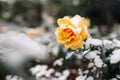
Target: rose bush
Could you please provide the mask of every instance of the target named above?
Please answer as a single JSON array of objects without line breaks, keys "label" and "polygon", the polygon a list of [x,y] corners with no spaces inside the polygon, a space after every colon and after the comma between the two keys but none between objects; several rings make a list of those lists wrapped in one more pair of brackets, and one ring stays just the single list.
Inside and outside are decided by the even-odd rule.
[{"label": "rose bush", "polygon": [[78,16],[80,15],[74,15],[76,16],[69,18],[71,17],[66,16],[63,18],[58,19],[57,24],[58,22],[58,26],[55,32],[57,42],[63,44],[65,44],[63,45],[67,48],[72,48],[70,49],[75,50],[82,47],[85,39],[88,37],[88,34],[86,26],[86,19],[82,17]]}]

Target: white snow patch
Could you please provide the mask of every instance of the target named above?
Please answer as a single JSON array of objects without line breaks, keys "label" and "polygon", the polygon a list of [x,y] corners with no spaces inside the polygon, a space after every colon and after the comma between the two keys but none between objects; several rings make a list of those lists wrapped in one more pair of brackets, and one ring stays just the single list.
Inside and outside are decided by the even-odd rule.
[{"label": "white snow patch", "polygon": [[103,45],[112,44],[113,42],[109,40],[103,40]]},{"label": "white snow patch", "polygon": [[80,17],[82,16],[77,15],[70,19],[70,21],[77,27],[79,27],[79,23],[82,18]]},{"label": "white snow patch", "polygon": [[52,73],[54,73],[55,70],[52,68],[48,69],[48,70],[45,75],[46,77],[50,77]]},{"label": "white snow patch", "polygon": [[120,79],[120,75],[118,74],[117,73],[116,78]]},{"label": "white snow patch", "polygon": [[57,59],[53,64],[54,66],[59,65],[57,66],[62,66],[63,62],[63,58],[59,58],[61,59]]},{"label": "white snow patch", "polygon": [[81,69],[78,69],[78,73],[79,75],[83,75],[83,73]]},{"label": "white snow patch", "polygon": [[103,62],[98,55],[96,58],[95,56],[94,62],[97,67],[101,68],[103,64]]},{"label": "white snow patch", "polygon": [[120,61],[120,49],[116,50],[113,51],[111,56],[110,57],[110,63],[112,64],[116,63]]},{"label": "white snow patch", "polygon": [[85,80],[93,80],[95,79],[91,76],[90,76]]},{"label": "white snow patch", "polygon": [[97,54],[96,51],[90,51],[88,54],[87,53],[85,57],[88,59],[92,59],[96,58]]},{"label": "white snow patch", "polygon": [[10,32],[0,35],[0,54],[3,56],[0,56],[1,60],[5,62],[4,63],[8,65],[9,66],[15,67],[20,66],[23,62],[24,61],[27,59],[32,58],[36,59],[37,58],[41,59],[39,60],[43,60],[47,59],[48,54],[46,52],[46,48],[43,46],[42,45],[40,46],[34,41],[26,35],[22,33],[14,32]]},{"label": "white snow patch", "polygon": [[92,62],[90,62],[88,66],[88,68],[90,68],[94,66],[94,63]]},{"label": "white snow patch", "polygon": [[80,54],[76,54],[76,56],[78,59],[82,59],[84,57]]},{"label": "white snow patch", "polygon": [[120,47],[120,41],[116,39],[113,40],[114,44],[114,47]]},{"label": "white snow patch", "polygon": [[63,71],[61,76],[59,76],[61,74],[58,74],[58,77],[59,75],[58,79],[56,80],[67,80],[68,76],[70,75],[70,71],[69,70],[65,70]]},{"label": "white snow patch", "polygon": [[77,79],[74,80],[85,80],[86,78],[86,76],[81,75],[75,78]]},{"label": "white snow patch", "polygon": [[113,41],[107,40],[103,40],[103,44],[106,49],[110,49],[114,48],[115,44],[114,45]]},{"label": "white snow patch", "polygon": [[89,70],[86,70],[82,73],[87,74],[89,73]]},{"label": "white snow patch", "polygon": [[116,78],[111,78],[113,79],[109,79],[112,80],[119,80]]},{"label": "white snow patch", "polygon": [[92,67],[94,68],[90,71],[92,72],[95,72],[97,68],[96,67]]},{"label": "white snow patch", "polygon": [[[30,71],[32,74],[32,75],[36,75],[36,73],[38,77],[39,77],[43,75],[42,73],[45,72],[46,72],[46,71],[48,67],[49,66],[43,65],[38,65],[36,66],[31,68]],[[41,75],[40,76],[40,74],[41,74]]]},{"label": "white snow patch", "polygon": [[70,71],[68,70],[64,70],[63,73],[64,76],[68,77],[70,75]]},{"label": "white snow patch", "polygon": [[30,69],[30,71],[32,74],[33,75],[37,76],[35,77],[39,79],[40,78],[43,76],[50,77],[53,72],[54,74],[54,70],[55,69],[51,68],[49,70],[47,65],[38,65]]},{"label": "white snow patch", "polygon": [[71,57],[73,57],[71,56],[75,53],[73,52],[69,52],[71,53],[67,53],[66,58],[67,59],[69,59]]},{"label": "white snow patch", "polygon": [[60,72],[56,72],[55,75],[56,77],[60,77],[62,74]]},{"label": "white snow patch", "polygon": [[16,76],[11,75],[7,75],[5,78],[5,80],[25,80],[23,78],[15,75]]},{"label": "white snow patch", "polygon": [[102,41],[98,39],[96,39],[88,38],[86,41],[85,46],[88,48],[91,46],[89,45],[100,46],[102,45]]}]

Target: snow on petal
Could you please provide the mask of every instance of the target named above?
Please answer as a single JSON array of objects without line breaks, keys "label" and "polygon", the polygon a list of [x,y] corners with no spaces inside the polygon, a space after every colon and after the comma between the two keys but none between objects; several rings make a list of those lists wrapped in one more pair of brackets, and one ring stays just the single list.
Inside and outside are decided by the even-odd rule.
[{"label": "snow on petal", "polygon": [[79,28],[75,28],[71,26],[68,26],[68,28],[70,28],[76,35],[80,33],[82,30],[82,29],[78,27]]},{"label": "snow on petal", "polygon": [[79,22],[81,19],[82,18],[78,15],[75,16],[69,20],[77,27],[79,26]]}]

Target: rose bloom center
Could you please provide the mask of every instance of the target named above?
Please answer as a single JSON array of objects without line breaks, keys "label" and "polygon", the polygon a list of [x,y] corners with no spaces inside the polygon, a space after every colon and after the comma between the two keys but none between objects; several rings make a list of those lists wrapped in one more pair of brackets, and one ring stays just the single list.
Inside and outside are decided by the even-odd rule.
[{"label": "rose bloom center", "polygon": [[76,35],[74,33],[70,28],[67,28],[63,30],[63,36],[66,38],[70,38]]}]

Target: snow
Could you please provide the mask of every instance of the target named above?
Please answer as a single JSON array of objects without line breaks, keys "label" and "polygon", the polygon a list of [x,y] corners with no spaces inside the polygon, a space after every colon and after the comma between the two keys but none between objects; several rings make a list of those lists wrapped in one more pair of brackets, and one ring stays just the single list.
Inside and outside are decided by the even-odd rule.
[{"label": "snow", "polygon": [[46,77],[50,77],[53,72],[54,74],[54,69],[52,68],[50,68],[45,75]]},{"label": "snow", "polygon": [[56,72],[55,75],[56,77],[60,77],[62,74],[60,72]]},{"label": "snow", "polygon": [[97,54],[96,55],[96,51],[91,51],[87,54],[86,55],[85,57],[88,59],[92,59],[96,58]]},{"label": "snow", "polygon": [[[58,70],[53,69],[46,65],[37,65],[29,70],[34,77],[35,75],[36,80],[68,80],[66,79],[70,76],[70,72],[76,73],[79,76],[74,80],[94,80],[94,79],[93,75],[96,74],[95,78],[96,77],[97,78],[101,75],[99,74],[103,74],[103,70],[99,68],[106,68],[108,65],[105,63],[103,63],[103,60],[110,61],[111,64],[115,64],[119,62],[120,62],[120,41],[116,39],[112,40],[105,39],[103,40],[98,39],[88,38],[85,43],[85,48],[83,48],[80,50],[76,50],[78,54],[77,55],[74,51],[70,51],[64,48],[62,48],[63,53],[67,53],[65,57],[66,59],[70,59],[73,55],[75,55],[77,59],[75,64],[79,64],[79,62],[82,66],[81,62],[83,58],[87,58],[89,61],[87,68],[86,67],[84,71],[81,67],[78,70],[74,69],[71,70],[68,66],[67,69],[64,70],[60,72],[58,72]],[[48,59],[48,53],[49,53],[53,54],[54,58],[57,56],[60,49],[60,47],[55,41],[55,39],[53,39],[53,34],[49,33],[45,34],[41,34],[40,36],[37,36],[29,38],[28,36],[23,33],[15,32],[7,32],[9,33],[1,34],[0,35],[0,58],[3,62],[12,66],[18,66],[21,64],[26,60],[31,58],[35,59],[39,59],[39,61],[41,61],[47,59]],[[18,76],[8,75],[6,76],[6,80],[24,80],[24,79]],[[60,58],[55,61],[54,60],[53,66],[55,67],[56,65],[60,66],[64,66],[63,65],[64,58]],[[101,50],[105,50],[105,52],[110,51],[108,58],[107,56],[105,56],[103,57],[101,53]],[[115,78],[109,79],[112,80],[118,80],[120,79],[120,75],[118,74],[116,74]],[[73,29],[76,33],[79,33],[80,29]],[[100,70],[99,72],[95,72],[98,70]],[[89,75],[89,72],[91,72],[91,75]],[[71,26],[69,26],[72,30]],[[114,50],[114,51],[111,50],[115,49]],[[91,48],[92,46],[92,50]],[[73,70],[75,71],[72,71]]]},{"label": "snow", "polygon": [[66,80],[69,75],[70,75],[70,71],[69,70],[65,70],[61,73],[63,74],[57,79],[60,80]]},{"label": "snow", "polygon": [[118,63],[120,60],[120,49],[115,50],[113,51],[111,56],[110,57],[110,62],[111,64]]},{"label": "snow", "polygon": [[92,68],[91,72],[95,72],[97,68],[98,67],[93,67],[93,70]]},{"label": "snow", "polygon": [[61,58],[57,60],[53,63],[54,66],[59,65],[57,66],[62,66],[63,62],[63,58]]},{"label": "snow", "polygon": [[82,73],[87,74],[89,73],[89,70],[86,70]]},{"label": "snow", "polygon": [[94,64],[93,63],[91,63],[87,66],[89,67],[92,67],[95,63],[96,66],[98,67],[102,67],[103,63],[103,62],[100,58],[98,54],[100,54],[100,52],[95,50],[96,51],[91,51],[87,54],[85,56],[87,59],[92,60],[93,59],[94,60]]},{"label": "snow", "polygon": [[72,55],[76,53],[73,52],[69,52],[71,53],[67,53],[66,58],[67,59],[69,59],[71,56],[72,58]]},{"label": "snow", "polygon": [[92,62],[90,62],[88,66],[88,68],[90,68],[94,66],[94,63]]},{"label": "snow", "polygon": [[61,76],[57,79],[60,80],[66,80],[66,77],[65,76]]},{"label": "snow", "polygon": [[79,75],[83,75],[83,73],[81,69],[78,69],[78,73]]},{"label": "snow", "polygon": [[82,16],[77,15],[70,19],[70,21],[77,27],[79,27],[79,23],[82,18],[80,17]]},{"label": "snow", "polygon": [[109,79],[112,80],[119,80],[116,78],[111,78],[113,79]]},{"label": "snow", "polygon": [[80,1],[78,0],[73,0],[73,2],[72,2],[74,6],[75,6],[79,5]]},{"label": "snow", "polygon": [[53,46],[55,47],[52,47],[51,51],[54,56],[57,56],[59,51],[59,47],[57,46]]},{"label": "snow", "polygon": [[67,80],[68,76],[69,78],[70,72],[70,71],[66,69],[66,70],[63,71],[62,74],[59,72],[55,72],[55,76],[59,78],[53,79],[51,80]]},{"label": "snow", "polygon": [[30,70],[33,76],[34,75],[38,73],[38,72],[42,70],[46,70],[48,67],[45,65],[38,65],[34,67],[30,69]]},{"label": "snow", "polygon": [[114,44],[114,47],[120,47],[120,41],[116,39],[113,40]]},{"label": "snow", "polygon": [[68,26],[68,28],[70,28],[76,35],[80,33],[82,30],[82,28],[77,27],[79,28],[75,28],[72,26]]},{"label": "snow", "polygon": [[107,48],[108,50],[114,48],[115,43],[114,45],[113,41],[107,40],[103,40],[103,44],[106,50]]},{"label": "snow", "polygon": [[95,79],[91,76],[90,76],[85,80],[93,80]]},{"label": "snow", "polygon": [[112,33],[109,35],[112,39],[116,38],[118,33],[116,34],[117,33]]},{"label": "snow", "polygon": [[31,68],[30,71],[32,74],[33,75],[37,76],[35,77],[39,79],[40,78],[42,78],[42,76],[50,77],[53,72],[54,74],[54,70],[55,69],[51,68],[49,70],[47,65],[38,65],[36,66]]},{"label": "snow", "polygon": [[103,45],[112,44],[113,42],[109,40],[103,40]]},{"label": "snow", "polygon": [[81,75],[77,77],[76,78],[75,80],[85,80],[86,76]]},{"label": "snow", "polygon": [[[82,20],[81,16],[77,15],[72,18],[70,18],[70,21],[74,26],[68,25],[70,26],[65,26],[64,24],[60,26],[60,28],[64,29],[68,28],[72,30],[75,34],[79,34],[82,30],[83,29],[79,26],[79,22]],[[66,17],[63,18],[65,18],[69,20],[69,19],[66,15]],[[84,24],[84,29],[86,27]],[[87,31],[86,28],[85,30]]]},{"label": "snow", "polygon": [[91,49],[85,51],[81,54],[83,55],[86,55],[90,50]]},{"label": "snow", "polygon": [[95,56],[94,62],[97,67],[101,68],[103,64],[103,62],[98,55],[96,58]]},{"label": "snow", "polygon": [[120,75],[118,74],[117,73],[116,78],[120,79]]},{"label": "snow", "polygon": [[78,59],[82,59],[84,57],[80,54],[76,54],[76,56]]},{"label": "snow", "polygon": [[64,70],[63,73],[64,76],[68,77],[70,75],[70,71],[68,70]]},{"label": "snow", "polygon": [[64,26],[64,24],[60,26],[61,29],[65,29],[68,28],[72,30],[76,35],[80,33],[82,30],[82,28],[81,28],[77,26],[78,27],[68,26]]},{"label": "snow", "polygon": [[15,75],[14,76],[12,75],[7,75],[5,79],[6,80],[25,80],[23,78]]},{"label": "snow", "polygon": [[1,53],[0,54],[3,56],[0,56],[0,57],[4,63],[10,66],[15,66],[13,67],[18,66],[20,66],[23,62],[24,61],[27,59],[32,58],[36,59],[37,58],[41,59],[39,60],[43,60],[47,59],[47,57],[46,48],[43,46],[42,45],[40,46],[34,41],[26,35],[24,33],[14,32],[7,32],[9,33],[1,34],[0,37],[0,51]]},{"label": "snow", "polygon": [[88,49],[90,46],[91,45],[97,46],[101,46],[102,45],[102,41],[98,39],[95,39],[89,38],[87,39],[85,44]]}]

